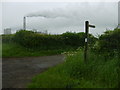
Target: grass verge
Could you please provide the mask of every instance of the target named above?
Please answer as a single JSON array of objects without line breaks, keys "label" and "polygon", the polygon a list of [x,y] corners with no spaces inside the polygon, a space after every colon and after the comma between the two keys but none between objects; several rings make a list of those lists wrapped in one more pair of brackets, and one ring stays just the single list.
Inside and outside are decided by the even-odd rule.
[{"label": "grass verge", "polygon": [[28,57],[32,56],[30,57],[34,56],[32,57],[37,56],[46,56],[50,55],[61,54],[63,52],[67,51],[71,51],[75,50],[71,48],[72,49],[59,49],[47,50],[31,49],[23,47],[21,45],[13,43],[2,43],[2,55],[3,59],[5,57]]},{"label": "grass verge", "polygon": [[44,72],[41,74],[34,77],[32,81],[28,86],[28,88],[117,88],[118,86],[118,71],[119,67],[117,63],[118,63],[119,57],[117,55],[114,57],[106,59],[104,56],[100,55],[96,55],[95,53],[91,52],[89,56],[89,60],[87,64],[84,64],[83,57],[83,51],[79,50],[79,51],[72,53],[68,53],[67,57],[66,58],[64,63],[57,66],[49,69],[48,71]]}]

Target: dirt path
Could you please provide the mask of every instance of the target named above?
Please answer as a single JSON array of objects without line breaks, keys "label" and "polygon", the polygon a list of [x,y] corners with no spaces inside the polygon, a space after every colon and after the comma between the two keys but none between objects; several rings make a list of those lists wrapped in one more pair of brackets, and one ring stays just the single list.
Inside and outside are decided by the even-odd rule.
[{"label": "dirt path", "polygon": [[53,56],[48,56],[36,57],[20,58],[3,58],[2,61],[2,88],[26,88],[26,85],[30,82],[31,82],[32,77],[44,71],[50,67],[54,66],[62,62],[63,62],[64,58],[64,55],[55,55]]}]

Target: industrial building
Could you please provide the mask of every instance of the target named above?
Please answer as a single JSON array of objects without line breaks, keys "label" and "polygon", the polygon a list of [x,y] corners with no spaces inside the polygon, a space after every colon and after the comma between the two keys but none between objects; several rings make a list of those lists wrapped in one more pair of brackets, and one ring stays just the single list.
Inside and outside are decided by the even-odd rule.
[{"label": "industrial building", "polygon": [[5,29],[4,30],[4,34],[11,34],[11,28],[7,28]]}]

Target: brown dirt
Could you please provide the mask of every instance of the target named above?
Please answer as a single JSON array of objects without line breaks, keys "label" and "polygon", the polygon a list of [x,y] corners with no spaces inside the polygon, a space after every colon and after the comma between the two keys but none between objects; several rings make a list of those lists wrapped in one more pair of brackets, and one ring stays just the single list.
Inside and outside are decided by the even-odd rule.
[{"label": "brown dirt", "polygon": [[48,68],[56,65],[63,62],[64,58],[64,55],[53,55],[55,56],[50,56],[34,57],[18,58],[2,58],[2,88],[26,88],[28,83],[30,83],[33,77],[34,76],[41,73],[42,72],[48,69]]}]

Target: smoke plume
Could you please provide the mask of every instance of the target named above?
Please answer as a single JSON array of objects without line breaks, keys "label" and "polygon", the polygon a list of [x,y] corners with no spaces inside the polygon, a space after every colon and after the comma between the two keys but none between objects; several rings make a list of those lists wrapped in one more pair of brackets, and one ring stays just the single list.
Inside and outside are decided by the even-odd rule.
[{"label": "smoke plume", "polygon": [[61,9],[52,9],[50,10],[46,10],[42,11],[44,10],[37,12],[31,13],[25,16],[28,17],[40,17],[49,18],[53,18],[62,17],[63,18],[64,17],[65,18],[69,16],[65,14],[67,13],[61,13],[65,11]]}]

